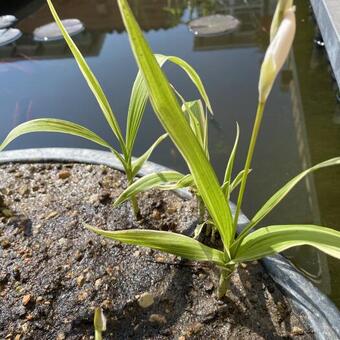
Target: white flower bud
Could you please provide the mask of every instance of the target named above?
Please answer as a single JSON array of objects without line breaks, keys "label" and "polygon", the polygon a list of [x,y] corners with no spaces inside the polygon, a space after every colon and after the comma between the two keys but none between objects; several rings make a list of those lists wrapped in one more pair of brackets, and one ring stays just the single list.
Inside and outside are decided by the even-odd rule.
[{"label": "white flower bud", "polygon": [[285,13],[289,8],[293,7],[293,0],[278,0],[277,6],[274,14],[271,26],[270,33],[270,41],[272,41],[273,40],[282,21]]},{"label": "white flower bud", "polygon": [[296,28],[295,11],[295,7],[290,7],[284,14],[283,18],[275,36],[268,48],[261,68],[259,84],[259,102],[265,103],[268,97],[277,76],[286,61],[294,39]]}]

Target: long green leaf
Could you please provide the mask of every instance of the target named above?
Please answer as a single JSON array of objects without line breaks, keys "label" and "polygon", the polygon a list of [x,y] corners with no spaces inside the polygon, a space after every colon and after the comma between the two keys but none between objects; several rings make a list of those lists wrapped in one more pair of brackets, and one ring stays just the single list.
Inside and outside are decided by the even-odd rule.
[{"label": "long green leaf", "polygon": [[262,207],[255,215],[251,220],[249,225],[245,231],[246,232],[248,231],[257,224],[278,205],[291,190],[307,175],[319,169],[331,166],[340,165],[340,156],[323,162],[316,165],[304,171],[292,179],[273,195]]},{"label": "long green leaf", "polygon": [[[126,141],[127,148],[131,153],[141,122],[145,109],[148,98],[148,91],[142,73],[139,71],[136,77],[131,93],[130,101],[129,105],[127,122]],[[155,54],[156,60],[161,68],[168,61],[173,63],[180,67],[185,71],[196,87],[206,104],[206,105],[212,114],[212,111],[210,101],[203,84],[199,76],[196,72],[190,65],[180,58],[171,56],[166,56],[158,54]]]},{"label": "long green leaf", "polygon": [[112,130],[118,139],[123,150],[124,148],[124,142],[121,131],[115,116],[105,95],[98,81],[92,72],[81,53],[66,30],[61,21],[51,1],[52,0],[47,0],[48,5],[53,16],[58,26],[76,61],[84,77],[87,82],[89,87],[93,93],[99,105],[102,110],[105,117]]},{"label": "long green leaf", "polygon": [[205,88],[201,79],[197,72],[196,72],[192,66],[182,59],[178,57],[174,56],[167,56],[159,54],[155,54],[157,60],[160,65],[165,62],[169,61],[177,65],[183,69],[187,74],[197,89],[205,103],[210,113],[213,113],[209,98],[206,92]]},{"label": "long green leaf", "polygon": [[[239,126],[238,123],[236,127],[237,129],[236,136],[233,148],[231,154],[230,154],[226,169],[224,178],[223,183],[231,183],[231,178],[234,165],[235,158],[237,150],[239,139]],[[224,191],[225,194],[228,198],[230,193],[229,186],[226,186],[226,188]]]},{"label": "long green leaf", "polygon": [[149,149],[141,156],[134,161],[132,165],[132,177],[135,177],[138,172],[142,167],[144,163],[148,160],[154,150],[168,135],[169,134],[163,134],[163,135],[159,137]]},{"label": "long green leaf", "polygon": [[216,249],[207,246],[187,236],[170,232],[137,229],[135,230],[113,231],[107,231],[96,228],[86,224],[85,227],[90,230],[98,234],[111,239],[125,243],[146,247],[165,252],[191,260],[200,261],[206,261],[213,262],[219,265],[223,266],[225,262],[224,259],[224,253]]},{"label": "long green leaf", "polygon": [[183,103],[182,108],[183,111],[187,112],[187,113],[189,117],[189,123],[194,133],[198,139],[203,149],[204,149],[205,145],[205,115],[203,106],[201,100],[193,100],[195,101],[185,102]]},{"label": "long green leaf", "polygon": [[292,247],[304,245],[310,245],[324,252],[329,255],[340,259],[340,232],[329,228],[312,225],[275,225],[261,228],[247,235],[242,241],[234,259],[232,260],[235,262],[242,262],[254,260],[283,251]]},{"label": "long green leaf", "polygon": [[178,172],[172,171],[163,171],[165,172],[154,173],[144,176],[139,179],[132,184],[124,190],[114,203],[114,207],[116,207],[129,199],[139,193],[145,191],[155,188],[159,188],[163,184],[168,184],[172,182],[175,183],[184,177],[184,175]]},{"label": "long green leaf", "polygon": [[[221,187],[222,189],[225,193],[227,199],[229,200],[230,196],[230,195],[237,187],[241,183],[244,172],[244,170],[241,170],[234,179],[230,185],[229,182],[224,182],[222,186]],[[252,170],[249,170],[249,174],[251,171]]]},{"label": "long green leaf", "polygon": [[175,183],[168,183],[160,184],[160,186],[158,188],[161,190],[175,190],[183,188],[192,187],[195,189],[195,184],[193,178],[191,174],[186,174],[188,175],[185,175]]},{"label": "long green leaf", "polygon": [[153,108],[163,126],[183,156],[187,163],[193,176],[199,192],[221,236],[226,251],[229,253],[229,249],[233,235],[233,223],[230,208],[226,199],[221,189],[216,175],[203,150],[192,131],[184,116],[166,77],[160,68],[138,25],[126,0],[119,0],[118,2],[125,26],[129,35],[130,41],[136,60],[143,75],[146,81]]},{"label": "long green leaf", "polygon": [[21,124],[16,127],[8,134],[6,138],[0,146],[0,150],[2,150],[10,143],[15,139],[22,135],[29,133],[38,132],[52,132],[68,134],[78,136],[84,138],[107,148],[113,150],[112,146],[96,134],[90,130],[82,126],[68,121],[56,119],[42,118],[29,121]]}]

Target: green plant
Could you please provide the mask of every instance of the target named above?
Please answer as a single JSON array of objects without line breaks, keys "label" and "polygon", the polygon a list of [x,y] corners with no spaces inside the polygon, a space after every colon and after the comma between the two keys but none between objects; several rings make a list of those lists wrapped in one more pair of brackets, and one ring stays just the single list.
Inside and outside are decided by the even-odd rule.
[{"label": "green plant", "polygon": [[[223,249],[215,249],[187,236],[169,232],[144,230],[107,231],[86,225],[89,230],[106,237],[123,242],[148,247],[170,253],[192,260],[213,262],[221,269],[218,296],[223,296],[227,290],[230,275],[239,263],[250,261],[285,250],[294,246],[307,245],[313,246],[334,257],[340,258],[340,232],[324,227],[312,225],[277,225],[262,227],[254,231],[253,229],[293,188],[301,180],[308,174],[321,168],[340,164],[340,157],[323,162],[303,172],[291,180],[272,196],[255,215],[243,231],[238,236],[236,232],[238,218],[242,204],[247,179],[266,101],[278,73],[287,58],[295,32],[295,16],[291,1],[280,0],[278,4],[280,11],[275,17],[273,34],[261,70],[259,86],[259,103],[247,157],[242,177],[235,216],[232,215],[225,192],[230,190],[231,184],[228,180],[222,189],[205,151],[182,111],[175,94],[146,41],[126,0],[118,0],[119,6],[129,37],[134,56],[146,82],[152,105],[158,118],[187,163],[192,181],[208,212],[212,223],[219,233],[223,244]],[[171,174],[171,181],[175,182],[188,180],[188,176],[183,178],[180,174]],[[232,163],[233,154],[229,163]]]},{"label": "green plant", "polygon": [[95,339],[96,340],[102,340],[102,333],[106,331],[106,318],[101,308],[97,307],[96,309],[95,307],[94,319]]},{"label": "green plant", "polygon": [[[49,132],[64,133],[78,136],[87,139],[108,149],[115,155],[122,164],[126,174],[129,186],[134,182],[134,178],[160,142],[166,138],[167,134],[160,136],[148,150],[138,158],[134,160],[132,158],[133,149],[143,116],[148,98],[148,93],[142,72],[138,72],[132,88],[127,116],[126,133],[124,140],[121,129],[108,101],[98,81],[94,75],[80,52],[60,20],[50,0],[46,0],[49,6],[53,16],[61,31],[87,83],[94,95],[104,115],[104,116],[119,144],[121,153],[114,149],[112,145],[87,128],[69,121],[54,119],[48,119],[44,118],[32,120],[24,123],[14,128],[8,135],[0,146],[1,151],[12,141],[21,135],[33,132]],[[212,112],[210,102],[202,82],[195,70],[187,63],[182,59],[172,56],[154,55],[161,67],[168,61],[175,64],[185,71],[196,87],[210,112]],[[139,214],[139,208],[135,195],[129,196],[136,218]]]}]

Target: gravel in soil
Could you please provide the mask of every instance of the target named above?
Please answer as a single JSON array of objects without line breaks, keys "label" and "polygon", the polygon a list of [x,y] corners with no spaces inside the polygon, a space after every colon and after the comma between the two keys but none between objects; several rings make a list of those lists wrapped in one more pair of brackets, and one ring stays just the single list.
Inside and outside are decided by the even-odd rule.
[{"label": "gravel in soil", "polygon": [[113,210],[112,203],[126,185],[124,174],[103,166],[76,164],[10,164],[0,166],[0,339],[93,339],[93,317],[95,307],[101,307],[108,321],[104,339],[287,339],[291,338],[310,339],[314,336],[303,324],[302,317],[294,314],[283,296],[259,264],[255,262],[240,266],[233,275],[230,290],[224,300],[218,301],[214,295],[217,278],[215,269],[208,264],[185,261],[173,256],[143,248],[125,245],[102,238],[84,229],[84,222],[107,229],[145,228],[187,233],[195,224],[197,212],[194,200],[184,201],[171,192],[152,191],[139,196],[142,220],[137,222],[131,214],[129,202]]}]

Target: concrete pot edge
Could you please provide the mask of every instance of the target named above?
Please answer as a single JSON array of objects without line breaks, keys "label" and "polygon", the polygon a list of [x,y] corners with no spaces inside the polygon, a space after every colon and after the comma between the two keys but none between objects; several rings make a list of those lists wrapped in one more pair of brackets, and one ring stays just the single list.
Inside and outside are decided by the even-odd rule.
[{"label": "concrete pot edge", "polygon": [[[272,279],[279,285],[292,305],[294,311],[304,314],[317,339],[325,340],[332,339],[340,339],[340,312],[330,299],[317,288],[296,269],[292,263],[283,256],[279,254],[278,255],[267,257],[261,260],[261,262]],[[1,152],[0,155],[0,164],[11,163],[63,162],[68,162],[99,164],[108,166],[118,170],[123,171],[122,166],[115,156],[110,152],[97,150],[76,148],[38,148],[36,149],[25,149]],[[137,175],[142,176],[158,171],[172,170],[164,166],[148,161]],[[247,217],[241,213],[239,221],[239,225],[241,229],[248,221]],[[177,192],[182,198],[187,199],[191,196],[189,192],[185,190],[181,190]],[[235,205],[231,202],[231,209],[235,210]]]}]

